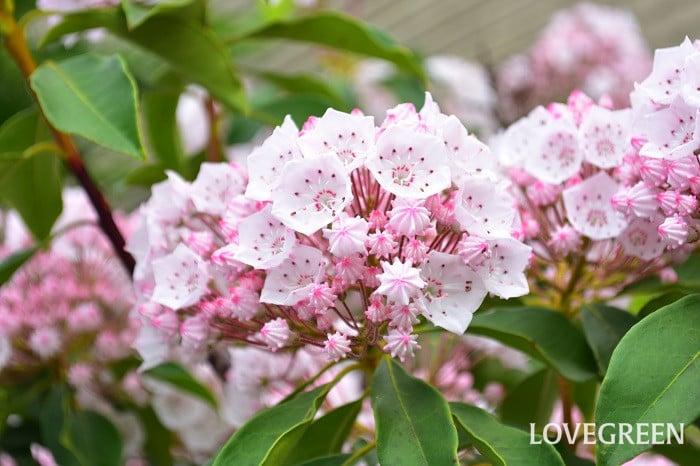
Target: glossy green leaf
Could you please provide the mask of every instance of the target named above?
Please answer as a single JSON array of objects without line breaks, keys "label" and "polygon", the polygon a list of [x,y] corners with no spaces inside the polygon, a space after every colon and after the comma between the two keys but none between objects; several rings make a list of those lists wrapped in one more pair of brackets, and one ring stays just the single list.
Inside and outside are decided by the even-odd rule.
[{"label": "glossy green leaf", "polygon": [[128,24],[129,28],[132,29],[140,25],[149,18],[158,14],[178,9],[191,3],[195,0],[160,0],[156,3],[151,5],[132,0],[122,0],[121,4]]},{"label": "glossy green leaf", "polygon": [[131,42],[160,57],[177,73],[185,79],[202,85],[220,102],[237,112],[247,112],[247,100],[241,84],[225,46],[217,36],[198,21],[176,14],[162,14],[151,17],[139,26],[130,31],[124,18],[116,11],[88,11],[64,16],[61,22],[49,31],[42,40],[42,43],[48,43],[67,34],[97,27],[103,27],[116,36]]},{"label": "glossy green leaf", "polygon": [[118,56],[105,57],[91,54],[84,54],[58,62],[48,61],[39,66],[30,78],[31,87],[36,94],[44,113],[50,122],[61,131],[79,135],[115,151],[124,153],[139,159],[145,159],[145,154],[139,129],[138,94],[136,85],[128,70],[124,61]]},{"label": "glossy green leaf", "polygon": [[500,416],[502,421],[525,429],[529,428],[530,423],[535,423],[537,428],[541,429],[549,420],[558,396],[557,374],[552,370],[547,368],[532,374],[509,392],[502,402],[500,408]]},{"label": "glossy green leaf", "polygon": [[581,331],[576,327],[562,314],[548,309],[535,307],[523,307],[521,308],[498,308],[476,314],[467,332],[493,338],[505,344],[541,360],[556,369],[565,378],[573,381],[582,382],[597,376],[597,369],[594,357]]},{"label": "glossy green leaf", "polygon": [[410,375],[399,363],[388,357],[384,357],[377,368],[372,381],[370,393],[376,426],[377,452],[381,464],[409,466],[416,465],[442,465],[457,464],[457,452],[458,438],[456,429],[452,421],[448,405],[444,398],[437,390],[427,383]]},{"label": "glossy green leaf", "polygon": [[80,411],[68,416],[61,437],[61,443],[74,454],[82,466],[122,466],[122,439],[116,428],[110,421],[100,414],[92,411]]},{"label": "glossy green leaf", "polygon": [[331,387],[327,385],[323,385],[259,413],[240,428],[233,435],[216,456],[212,464],[214,466],[226,466],[234,464],[244,466],[272,465],[287,464],[285,460],[311,424],[316,413]]},{"label": "glossy green leaf", "polygon": [[0,262],[0,286],[7,282],[17,270],[29,260],[39,250],[39,246],[35,246],[23,249],[16,252],[7,257]]},{"label": "glossy green leaf", "polygon": [[605,374],[613,351],[623,336],[638,321],[635,317],[626,311],[599,303],[584,305],[581,310],[585,337],[593,351],[595,357],[598,364],[601,375]]},{"label": "glossy green leaf", "polygon": [[340,452],[354,424],[362,405],[362,399],[343,405],[331,411],[312,423],[298,442],[297,446],[287,460],[290,465]]},{"label": "glossy green leaf", "polygon": [[184,367],[179,364],[172,362],[166,362],[152,368],[145,370],[143,374],[169,384],[182,391],[193,395],[209,404],[216,409],[218,404],[216,399],[213,395],[210,390],[193,377]]},{"label": "glossy green leaf", "polygon": [[315,13],[272,23],[257,30],[244,38],[275,38],[314,43],[328,47],[383,59],[393,62],[399,67],[416,75],[424,80],[425,73],[417,57],[408,49],[398,44],[379,29],[364,23],[343,13],[328,11],[320,11]]},{"label": "glossy green leaf", "polygon": [[637,442],[637,425],[643,423],[671,423],[676,426],[694,421],[700,414],[700,405],[698,401],[700,382],[700,311],[700,295],[692,295],[663,308],[648,316],[632,328],[622,339],[613,353],[606,376],[603,381],[596,410],[596,424],[600,426],[605,423],[630,423],[632,428],[631,437],[634,442],[623,441],[607,444],[599,444],[595,451],[600,466],[618,465],[651,447]]},{"label": "glossy green leaf", "polygon": [[451,412],[456,422],[473,440],[480,453],[494,465],[502,466],[531,464],[541,466],[565,466],[563,461],[553,446],[543,441],[540,435],[535,435],[535,442],[533,443],[529,432],[501,424],[492,416],[482,409],[463,403],[450,403]]}]

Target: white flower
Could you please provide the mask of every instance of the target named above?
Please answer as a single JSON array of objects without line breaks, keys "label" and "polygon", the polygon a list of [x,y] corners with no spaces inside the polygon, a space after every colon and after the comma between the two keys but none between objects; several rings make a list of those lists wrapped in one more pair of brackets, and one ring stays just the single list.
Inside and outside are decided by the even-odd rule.
[{"label": "white flower", "polygon": [[436,325],[457,334],[463,334],[471,321],[473,314],[480,306],[487,293],[486,289],[479,275],[465,265],[460,256],[432,251],[422,265],[421,276],[425,281],[424,293],[420,301],[425,317]]},{"label": "white flower", "polygon": [[424,199],[451,186],[451,177],[450,170],[447,164],[447,151],[439,139],[431,135],[416,132],[411,129],[401,126],[392,126],[383,132],[377,141],[376,153],[369,156],[365,164],[382,187],[389,192],[401,197],[416,199]]},{"label": "white flower", "polygon": [[153,301],[176,310],[195,304],[207,291],[207,285],[209,278],[205,262],[189,248],[183,244],[179,244],[173,253],[153,261],[153,272],[155,283],[152,299]]},{"label": "white flower", "polygon": [[343,165],[335,155],[325,154],[312,159],[299,159],[290,161],[285,164],[279,179],[279,183],[272,192],[273,207],[272,214],[287,226],[301,233],[309,235],[330,223],[337,218],[352,200],[351,186],[350,179]]}]

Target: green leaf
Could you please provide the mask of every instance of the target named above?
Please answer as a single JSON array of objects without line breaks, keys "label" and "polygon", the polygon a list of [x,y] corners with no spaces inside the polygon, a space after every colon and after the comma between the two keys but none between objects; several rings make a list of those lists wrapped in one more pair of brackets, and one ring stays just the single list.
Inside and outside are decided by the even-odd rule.
[{"label": "green leaf", "polygon": [[259,413],[237,430],[215,457],[212,466],[226,466],[231,465],[250,466],[287,464],[285,460],[311,423],[317,411],[331,388],[331,385],[323,385]]},{"label": "green leaf", "polygon": [[566,379],[578,382],[589,380],[597,375],[597,369],[594,357],[581,331],[576,327],[562,314],[548,309],[535,307],[524,307],[520,308],[498,308],[475,314],[468,332],[490,337],[532,356],[552,366]]},{"label": "green leaf", "polygon": [[146,186],[150,186],[164,180],[168,177],[165,172],[165,168],[161,165],[157,164],[149,164],[138,167],[132,171],[125,177],[124,182],[128,185],[137,186],[135,185]]},{"label": "green leaf", "polygon": [[172,466],[174,462],[170,449],[172,441],[173,433],[163,426],[151,406],[147,406],[143,408],[138,408],[137,413],[146,433],[146,437],[144,445],[144,451],[150,464],[154,466]]},{"label": "green leaf", "polygon": [[600,374],[604,375],[607,370],[610,358],[616,346],[624,335],[638,321],[635,317],[626,311],[599,303],[592,303],[594,304],[583,305],[581,310],[585,337],[593,351],[600,370]]},{"label": "green leaf", "polygon": [[159,2],[152,5],[149,5],[132,0],[122,0],[121,4],[128,24],[129,28],[132,29],[140,25],[149,18],[158,14],[178,9],[184,6],[191,4],[194,0],[159,0]]},{"label": "green leaf", "polygon": [[653,298],[646,303],[638,312],[637,317],[641,319],[649,315],[657,310],[682,298],[690,294],[686,292],[678,290],[672,290]]},{"label": "green leaf", "polygon": [[652,451],[668,458],[679,466],[697,466],[698,460],[700,457],[700,448],[692,445],[687,442],[683,445],[672,444],[662,445],[657,445],[653,447]]},{"label": "green leaf", "polygon": [[287,460],[289,464],[294,464],[315,458],[329,455],[340,452],[354,424],[362,405],[362,398],[353,402],[345,404],[329,412],[311,424],[299,441],[294,451]]},{"label": "green leaf", "polygon": [[276,86],[281,89],[292,93],[315,94],[322,96],[332,102],[332,107],[340,111],[347,111],[351,110],[339,92],[330,85],[323,79],[310,74],[297,74],[293,75],[263,71],[252,71],[252,74]]},{"label": "green leaf", "polygon": [[30,78],[30,83],[48,120],[61,131],[79,135],[113,150],[130,155],[138,159],[145,159],[145,154],[139,129],[138,92],[136,85],[123,60],[118,56],[105,57],[92,54],[85,54],[58,62],[48,61],[39,66]]},{"label": "green leaf", "polygon": [[238,37],[233,39],[268,38],[287,39],[318,44],[324,46],[346,51],[379,58],[393,62],[399,67],[414,74],[425,82],[425,73],[417,57],[408,49],[400,45],[376,27],[364,23],[346,14],[329,11],[320,11],[315,13],[295,18],[288,19],[267,25],[245,37]]},{"label": "green leaf", "polygon": [[537,428],[541,429],[549,420],[558,396],[558,388],[556,372],[550,369],[543,369],[533,374],[524,380],[507,394],[500,407],[501,421],[524,428],[529,428],[530,423],[535,423]]},{"label": "green leaf", "polygon": [[81,466],[120,466],[122,462],[122,442],[120,434],[116,428],[110,421],[100,414],[92,411],[80,411],[68,417],[63,431],[61,435],[61,443],[79,459]]},{"label": "green leaf", "polygon": [[264,126],[263,122],[238,115],[231,115],[226,142],[229,145],[241,144],[251,141],[260,131]]},{"label": "green leaf", "polygon": [[346,462],[351,456],[350,454],[335,454],[316,458],[300,463],[299,463],[294,466],[344,466]]},{"label": "green leaf", "polygon": [[42,40],[42,43],[48,43],[67,34],[97,27],[103,27],[113,34],[155,54],[168,63],[173,70],[185,79],[202,85],[219,101],[234,111],[245,113],[248,108],[245,93],[223,42],[212,32],[197,21],[181,15],[169,14],[162,14],[151,17],[133,30],[129,30],[126,20],[115,10],[81,12],[64,16],[61,22],[49,31]]},{"label": "green leaf", "polygon": [[50,391],[42,403],[41,415],[39,419],[41,428],[41,438],[47,448],[51,451],[60,466],[81,466],[81,463],[70,450],[66,448],[61,440],[61,435],[70,415],[70,392],[66,386],[62,385],[56,385]]},{"label": "green leaf", "polygon": [[51,137],[48,128],[36,109],[28,109],[13,116],[0,127],[0,197],[16,209],[35,238],[42,240],[48,236],[52,227],[62,210],[60,161],[55,153],[49,151],[54,147],[49,142]]},{"label": "green leaf", "polygon": [[388,357],[384,357],[375,372],[370,391],[376,426],[377,450],[381,465],[442,465],[457,464],[457,452],[458,438],[456,429],[452,421],[447,403],[442,395],[429,384],[408,374],[399,363]]},{"label": "green leaf", "polygon": [[299,94],[286,95],[273,98],[254,106],[251,116],[272,125],[278,125],[282,123],[286,115],[290,114],[294,121],[300,124],[306,121],[309,116],[321,116],[329,107],[333,107],[333,102],[323,96],[316,94]]},{"label": "green leaf", "polygon": [[563,461],[553,446],[543,441],[540,435],[536,435],[534,444],[529,433],[519,429],[500,424],[495,418],[482,409],[463,403],[450,403],[450,408],[455,421],[471,437],[480,453],[493,464],[501,466],[531,464],[541,466],[565,466]]},{"label": "green leaf", "polygon": [[0,176],[0,196],[17,210],[25,223],[36,239],[41,240],[48,236],[55,221],[62,211],[61,183],[61,162],[56,154],[50,153],[41,153],[28,157],[18,153],[0,153],[0,166],[4,172]]},{"label": "green leaf", "polygon": [[181,138],[178,129],[176,118],[176,110],[182,89],[169,87],[156,89],[145,93],[143,97],[143,109],[149,149],[155,157],[165,168],[174,170],[181,173],[185,156]]},{"label": "green leaf", "polygon": [[10,255],[0,262],[0,286],[10,280],[14,273],[36,253],[40,249],[38,246],[35,246],[20,250]]},{"label": "green leaf", "polygon": [[592,422],[594,418],[595,408],[598,393],[599,383],[598,379],[593,379],[582,383],[576,383],[571,385],[571,393],[574,403],[578,406],[586,420]]},{"label": "green leaf", "polygon": [[[630,423],[632,441],[637,439],[637,424],[642,423],[671,423],[675,425],[690,423],[700,415],[700,405],[698,401],[700,382],[700,312],[700,295],[692,295],[663,308],[645,318],[631,329],[622,339],[613,353],[606,376],[603,381],[596,410],[596,423],[599,427],[605,423]],[[620,464],[651,447],[620,439],[617,443],[598,445],[596,451],[598,463],[603,466]]]},{"label": "green leaf", "polygon": [[207,387],[203,385],[197,380],[182,366],[173,362],[166,362],[144,371],[143,374],[167,383],[204,401],[210,405],[215,409],[217,409],[218,404],[216,399]]}]

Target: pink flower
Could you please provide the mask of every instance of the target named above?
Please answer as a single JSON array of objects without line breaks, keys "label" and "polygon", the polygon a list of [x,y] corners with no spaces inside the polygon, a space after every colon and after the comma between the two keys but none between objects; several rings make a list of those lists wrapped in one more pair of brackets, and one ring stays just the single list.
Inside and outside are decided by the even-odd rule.
[{"label": "pink flower", "polygon": [[600,173],[572,187],[565,189],[562,195],[568,218],[574,228],[581,233],[595,240],[615,237],[627,226],[623,216],[612,207],[611,200],[618,189],[618,184],[604,172]]},{"label": "pink flower", "polygon": [[333,255],[342,257],[358,253],[365,255],[367,251],[365,246],[369,225],[367,221],[358,217],[350,217],[346,215],[342,215],[334,221],[331,229],[323,229],[323,236],[329,240],[329,250]]},{"label": "pink flower", "polygon": [[329,359],[336,361],[346,356],[351,351],[350,346],[350,341],[342,332],[336,332],[328,335],[324,345],[324,351]]},{"label": "pink flower", "polygon": [[482,280],[477,273],[465,266],[460,256],[431,251],[421,270],[421,275],[425,282],[424,290],[419,302],[424,316],[434,324],[457,334],[464,333],[472,319],[473,313],[481,304],[487,293]]},{"label": "pink flower", "polygon": [[444,146],[438,138],[425,134],[420,134],[406,128],[398,126],[393,126],[380,135],[377,141],[376,153],[369,157],[365,164],[372,173],[380,185],[387,191],[393,194],[410,199],[424,199],[449,187],[451,183],[450,171],[447,165],[447,155]]},{"label": "pink flower", "polygon": [[301,152],[297,144],[298,130],[291,117],[286,116],[282,125],[276,128],[271,136],[259,147],[254,150],[248,157],[248,169],[250,180],[246,188],[245,194],[248,198],[258,200],[272,200],[272,189],[278,182],[282,169],[287,161],[302,158]]},{"label": "pink flower", "polygon": [[178,309],[193,305],[207,292],[209,276],[205,262],[189,248],[183,244],[179,244],[173,253],[153,261],[153,272],[155,280],[155,287],[153,293],[153,301],[173,309]]},{"label": "pink flower", "polygon": [[292,160],[285,164],[280,177],[279,182],[272,192],[272,215],[279,219],[288,227],[304,234],[311,234],[328,224],[338,217],[348,204],[352,201],[351,182],[342,163],[334,156],[330,154],[324,154],[313,158]]},{"label": "pink flower", "polygon": [[260,330],[260,338],[273,352],[285,346],[290,339],[292,334],[286,320],[282,318],[277,318],[266,323]]},{"label": "pink flower", "polygon": [[414,349],[420,349],[420,346],[417,342],[417,335],[413,335],[399,328],[389,330],[388,334],[385,339],[386,343],[383,350],[390,353],[392,357],[398,357],[403,362],[407,357],[412,358],[414,355]]},{"label": "pink flower", "polygon": [[343,113],[329,108],[322,117],[315,120],[313,128],[304,131],[303,135],[298,139],[298,144],[305,157],[312,158],[328,152],[339,159],[349,172],[361,165],[374,148],[374,117]]},{"label": "pink flower", "polygon": [[406,305],[409,304],[409,299],[414,296],[425,286],[425,282],[420,278],[420,273],[419,269],[413,268],[411,261],[402,262],[396,257],[392,263],[382,261],[381,263],[384,273],[379,275],[380,285],[377,289],[376,293],[386,296],[388,300],[398,304]]},{"label": "pink flower", "polygon": [[233,259],[257,268],[265,269],[280,265],[289,255],[295,243],[294,231],[288,228],[279,220],[271,214],[272,205],[267,205],[264,209],[245,218],[238,224],[238,244],[233,255]]},{"label": "pink flower", "polygon": [[424,206],[424,200],[404,199],[398,198],[393,201],[392,209],[389,213],[389,224],[392,229],[398,233],[408,236],[419,235],[430,225],[429,211]]},{"label": "pink flower", "polygon": [[61,346],[61,338],[59,333],[55,328],[45,327],[34,330],[30,336],[28,342],[29,347],[42,359],[49,359],[57,354]]}]

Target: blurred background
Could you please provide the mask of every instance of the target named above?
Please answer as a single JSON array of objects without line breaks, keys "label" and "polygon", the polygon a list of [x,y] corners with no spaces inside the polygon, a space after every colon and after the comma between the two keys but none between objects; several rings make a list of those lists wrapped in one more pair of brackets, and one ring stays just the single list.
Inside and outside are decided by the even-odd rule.
[{"label": "blurred background", "polygon": [[[306,5],[342,10],[375,25],[386,32],[400,43],[427,55],[450,54],[473,60],[488,61],[495,64],[530,47],[556,10],[571,8],[579,2],[571,0],[332,0],[321,1],[305,0]],[[700,32],[700,0],[618,0],[594,2],[600,5],[608,5],[628,9],[636,18],[650,49],[678,45],[685,36],[696,37]],[[286,46],[277,49],[266,60],[266,65],[272,68],[295,70],[307,69],[313,61],[306,46]],[[218,0],[232,9],[249,7],[250,0]]]}]

